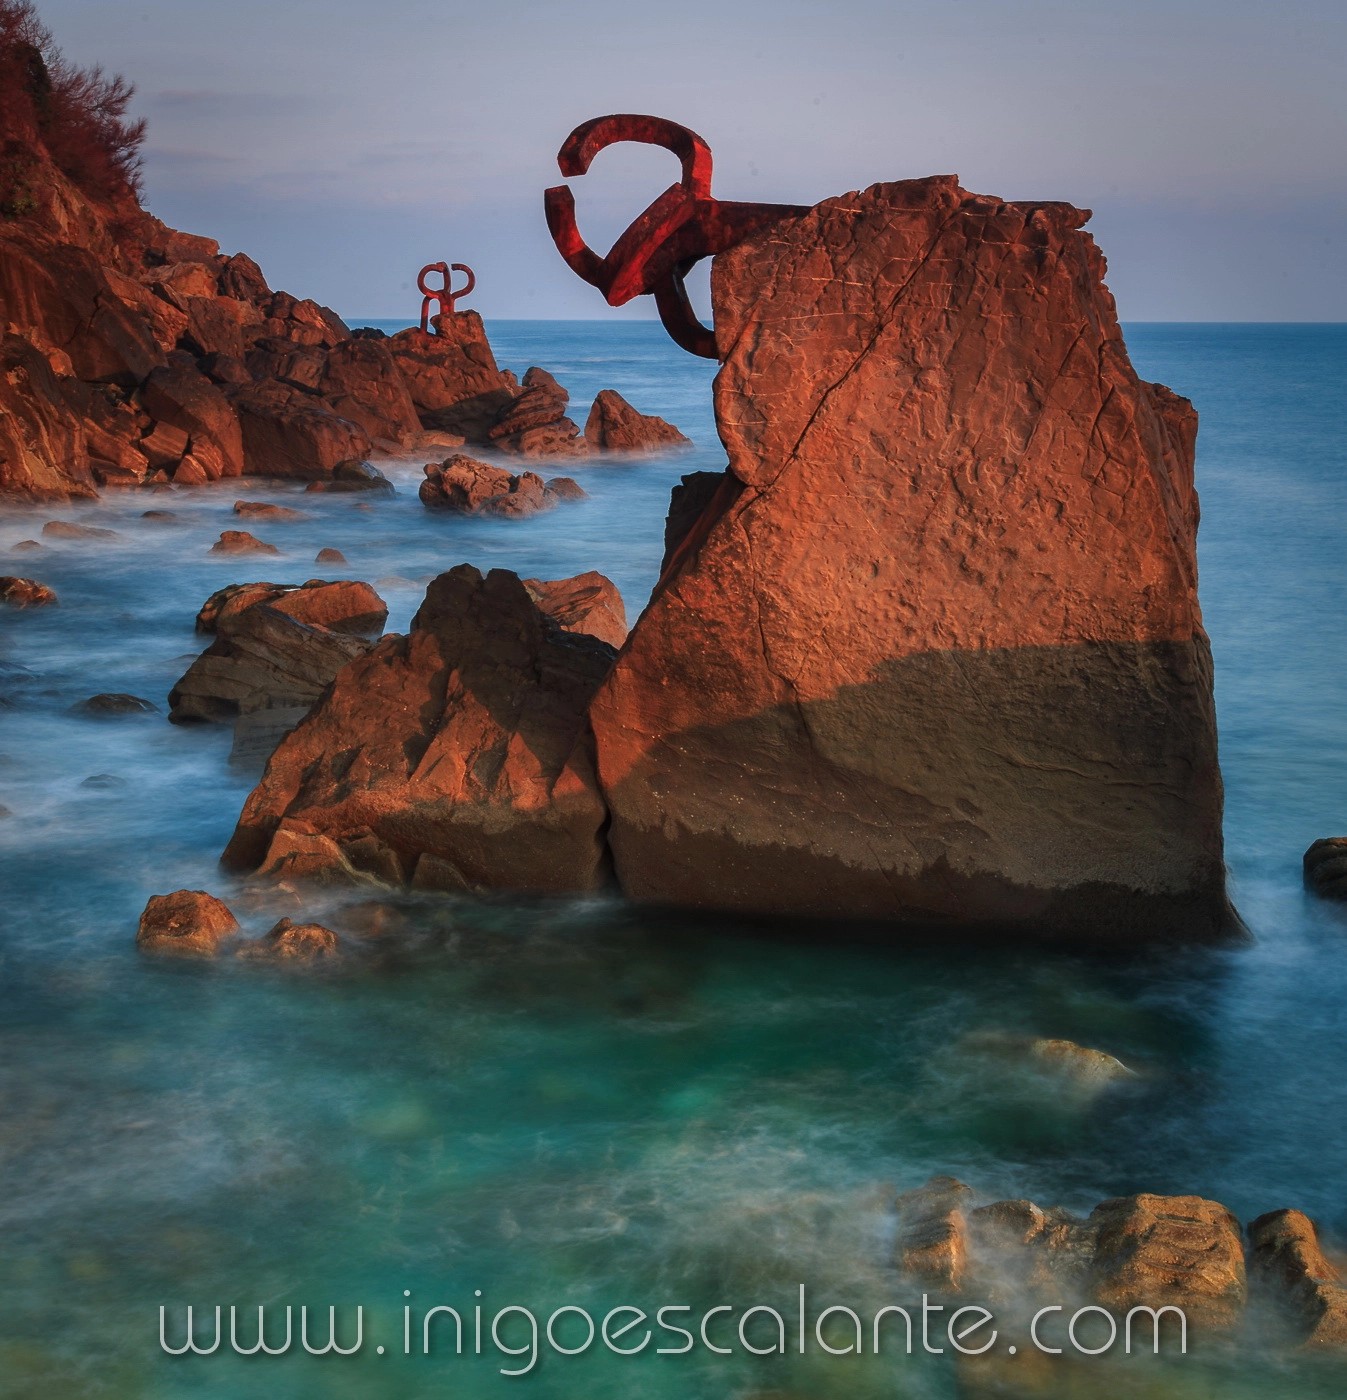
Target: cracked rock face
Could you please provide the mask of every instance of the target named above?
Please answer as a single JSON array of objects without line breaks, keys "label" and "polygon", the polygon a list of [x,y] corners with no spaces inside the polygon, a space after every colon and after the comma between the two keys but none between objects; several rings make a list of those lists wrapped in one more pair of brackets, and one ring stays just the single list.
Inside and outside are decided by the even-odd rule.
[{"label": "cracked rock face", "polygon": [[1211,665],[1196,594],[1195,413],[1187,400],[1138,378],[1128,359],[1085,214],[1062,204],[1009,204],[963,191],[952,176],[883,185],[828,201],[715,259],[712,296],[723,366],[716,383],[716,413],[731,472],[688,529],[591,712],[617,875],[630,896],[764,914],[839,917],[1103,942],[1219,937],[1239,927],[1225,896]]}]

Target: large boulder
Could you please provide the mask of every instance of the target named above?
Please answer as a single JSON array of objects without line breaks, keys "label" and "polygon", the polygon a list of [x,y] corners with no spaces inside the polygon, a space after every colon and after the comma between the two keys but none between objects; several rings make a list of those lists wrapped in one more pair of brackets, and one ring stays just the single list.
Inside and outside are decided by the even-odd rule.
[{"label": "large boulder", "polygon": [[1283,1209],[1261,1215],[1248,1225],[1250,1282],[1285,1313],[1299,1339],[1310,1346],[1347,1346],[1347,1286],[1343,1285],[1341,1273],[1323,1254],[1313,1222],[1300,1211]]},{"label": "large boulder", "polygon": [[339,462],[367,457],[371,447],[369,435],[357,424],[334,413],[323,400],[275,380],[266,380],[233,389],[230,398],[239,415],[246,473],[251,475],[318,480],[330,479]]},{"label": "large boulder", "polygon": [[419,498],[427,508],[463,514],[481,514],[508,517],[521,517],[552,509],[559,501],[581,499],[587,494],[570,478],[556,478],[546,481],[533,472],[516,474],[459,453],[441,463],[427,463],[424,469],[425,478],[419,488]]},{"label": "large boulder", "polygon": [[328,863],[402,874],[422,889],[504,888],[553,892],[594,889],[604,880],[603,807],[595,783],[586,709],[612,662],[614,650],[593,637],[564,632],[537,607],[516,575],[500,569],[484,576],[463,564],[433,581],[408,635],[386,637],[371,653],[341,670],[321,704],[277,749],[245,807],[223,858],[228,869],[284,868],[297,851]]},{"label": "large boulder", "polygon": [[659,417],[641,414],[614,390],[602,390],[595,398],[585,425],[584,436],[592,448],[611,452],[644,453],[688,447],[692,443],[676,427]]},{"label": "large boulder", "polygon": [[402,331],[382,342],[398,368],[424,427],[458,434],[473,442],[484,442],[491,427],[519,390],[513,375],[498,369],[479,314],[469,310],[435,318],[436,335],[412,328]]},{"label": "large boulder", "polygon": [[549,372],[533,366],[524,375],[521,392],[503,411],[487,434],[489,444],[506,454],[527,457],[554,456],[584,456],[591,447],[572,420],[565,415],[570,395]]},{"label": "large boulder", "polygon": [[1193,407],[1163,387],[1143,383],[1130,365],[1084,214],[1063,204],[1005,204],[937,176],[839,197],[716,258],[712,280],[717,340],[727,355],[714,392],[731,471],[678,549],[591,712],[618,876],[629,896],[783,916],[841,917],[1100,942],[1218,938],[1239,928],[1225,893],[1211,662],[1196,595]]}]

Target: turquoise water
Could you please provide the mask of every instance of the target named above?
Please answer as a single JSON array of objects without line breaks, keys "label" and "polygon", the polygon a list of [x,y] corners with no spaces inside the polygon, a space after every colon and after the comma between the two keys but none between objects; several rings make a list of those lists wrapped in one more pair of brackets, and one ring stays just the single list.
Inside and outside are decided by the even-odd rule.
[{"label": "turquoise water", "polygon": [[[160,702],[199,646],[191,620],[210,590],[243,577],[354,576],[377,582],[401,631],[432,575],[463,560],[549,578],[597,567],[618,582],[633,618],[654,580],[669,487],[683,471],[724,465],[710,414],[711,365],[683,354],[647,323],[498,323],[488,328],[503,365],[544,364],[571,390],[578,420],[602,386],[678,424],[698,445],[678,459],[569,467],[591,499],[531,521],[477,521],[431,516],[416,503],[417,463],[389,469],[400,494],[365,511],[355,501],[248,484],[0,516],[0,560],[57,588],[61,608],[0,617],[0,875],[5,895],[0,974],[0,1396],[233,1397],[579,1397],[941,1397],[999,1393],[943,1358],[797,1356],[665,1355],[616,1356],[599,1345],[504,1378],[527,1358],[471,1354],[471,1308],[584,1306],[598,1319],[617,1305],[774,1306],[790,1321],[803,1282],[811,1310],[843,1302],[863,1312],[913,1298],[888,1269],[883,1189],[951,1171],[984,1192],[1088,1209],[1105,1196],[1138,1190],[1202,1193],[1249,1217],[1297,1205],[1347,1242],[1347,919],[1302,894],[1298,856],[1313,837],[1347,831],[1347,757],[1339,740],[1346,662],[1337,623],[1345,585],[1345,326],[1131,326],[1127,337],[1139,371],[1193,397],[1201,412],[1202,596],[1215,650],[1234,896],[1258,941],[1248,950],[1105,959],[958,950],[883,956],[821,927],[816,946],[772,944],[718,919],[653,917],[612,901],[408,901],[385,938],[360,938],[361,911],[333,903],[310,911],[348,933],[355,955],[337,972],[297,975],[248,964],[163,965],[135,955],[134,925],[148,895],[184,886],[213,889],[258,933],[273,919],[214,868],[249,784],[227,768],[228,735],[156,719],[94,722],[66,712],[95,691],[129,691]],[[1336,1396],[1332,1369],[1220,1354],[1168,1364],[1081,1362],[1053,1371],[1040,1395]],[[344,1346],[364,1305],[364,1344],[358,1356],[234,1356],[163,1356],[157,1308],[168,1304],[177,1346],[186,1304],[246,1309],[285,1309],[340,1307]],[[985,1080],[959,1043],[986,1030],[1068,1037],[1113,1052],[1142,1073],[1135,1089],[1091,1106]],[[240,495],[301,505],[306,522],[253,527],[285,553],[262,567],[206,555]],[[468,1354],[402,1355],[404,1289],[416,1311],[451,1304],[469,1321]],[[113,527],[124,540],[5,553],[58,516]],[[321,546],[341,548],[351,568],[319,570],[311,560]],[[175,526],[141,522],[147,507],[174,510]]]}]

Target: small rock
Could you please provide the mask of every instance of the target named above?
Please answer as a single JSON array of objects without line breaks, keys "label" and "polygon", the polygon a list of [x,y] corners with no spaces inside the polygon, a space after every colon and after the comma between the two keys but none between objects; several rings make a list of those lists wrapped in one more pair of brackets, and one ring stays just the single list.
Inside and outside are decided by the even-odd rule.
[{"label": "small rock", "polygon": [[44,525],[41,533],[47,537],[60,539],[101,540],[115,540],[123,538],[118,532],[105,528],[88,526],[62,521],[52,521]]},{"label": "small rock", "polygon": [[10,809],[0,804],[0,820],[11,818],[14,814]]},{"label": "small rock", "polygon": [[127,780],[117,775],[103,773],[89,776],[80,783],[81,788],[97,790],[110,790],[124,788],[128,786]]},{"label": "small rock", "polygon": [[1004,1071],[1021,1068],[1070,1090],[1075,1095],[1092,1096],[1113,1085],[1137,1079],[1136,1073],[1114,1057],[1102,1051],[1062,1039],[1038,1038],[988,1031],[969,1034],[961,1043],[961,1049],[994,1060],[997,1070]]},{"label": "small rock", "polygon": [[303,512],[282,506],[269,503],[243,501],[235,501],[233,510],[236,515],[252,518],[261,518],[282,521],[292,521],[308,519],[307,515]]},{"label": "small rock", "polygon": [[0,576],[0,602],[16,608],[25,608],[58,605],[57,596],[53,590],[35,580],[13,576]]},{"label": "small rock", "polygon": [[125,693],[100,693],[72,707],[72,711],[86,714],[95,717],[107,717],[134,714],[150,714],[159,712],[159,707],[147,700]]},{"label": "small rock", "polygon": [[334,548],[322,548],[316,556],[315,562],[320,563],[340,564],[345,565],[348,561],[341,551]]},{"label": "small rock", "polygon": [[223,902],[204,891],[180,890],[169,894],[151,896],[142,914],[136,938],[137,947],[146,952],[209,956],[215,953],[220,943],[238,932],[239,926],[231,911]]},{"label": "small rock", "polygon": [[1315,840],[1303,856],[1304,881],[1307,888],[1322,898],[1347,901],[1347,837],[1332,837]]},{"label": "small rock", "polygon": [[306,492],[344,492],[373,490],[394,493],[393,483],[370,462],[356,459],[349,459],[338,463],[334,468],[331,479],[311,482],[306,488]]},{"label": "small rock", "polygon": [[315,923],[297,924],[287,917],[282,919],[260,939],[245,945],[238,950],[238,956],[279,961],[312,960],[334,956],[339,952],[340,940],[334,931]]},{"label": "small rock", "polygon": [[1342,1284],[1340,1272],[1323,1256],[1313,1222],[1300,1211],[1283,1209],[1262,1215],[1248,1225],[1250,1279],[1290,1317],[1302,1342],[1310,1346],[1347,1345],[1347,1288]]},{"label": "small rock", "polygon": [[249,532],[227,530],[222,533],[218,542],[210,548],[210,553],[232,554],[247,553],[262,553],[277,555],[281,552],[274,546],[259,540]]},{"label": "small rock", "polygon": [[583,499],[587,498],[587,494],[572,478],[558,477],[547,480],[545,484],[545,495],[549,498],[556,501],[566,501]]},{"label": "small rock", "polygon": [[191,485],[206,485],[212,478],[205,465],[193,456],[189,455],[183,457],[174,469],[172,475],[172,481],[176,486]]},{"label": "small rock", "polygon": [[162,510],[151,509],[143,512],[141,518],[152,523],[170,523],[178,521],[178,517],[174,512]]},{"label": "small rock", "polygon": [[25,540],[17,543],[11,547],[11,552],[26,552],[39,551],[45,548],[39,541],[33,540]]}]

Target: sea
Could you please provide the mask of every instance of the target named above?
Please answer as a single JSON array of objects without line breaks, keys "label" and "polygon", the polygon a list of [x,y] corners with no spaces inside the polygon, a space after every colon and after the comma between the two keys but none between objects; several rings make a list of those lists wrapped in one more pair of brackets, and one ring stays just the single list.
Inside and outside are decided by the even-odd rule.
[{"label": "sea", "polygon": [[[710,403],[714,364],[683,354],[654,322],[489,322],[498,361],[519,373],[541,364],[568,389],[579,422],[602,387],[678,425],[696,444],[682,456],[565,464],[589,499],[528,520],[481,520],[428,512],[417,501],[420,461],[383,463],[397,494],[371,500],[255,481],[0,513],[0,566],[53,586],[60,607],[0,615],[0,1307],[0,1397],[175,1400],[414,1400],[530,1394],[540,1400],[868,1400],[872,1397],[1331,1397],[1347,1392],[1347,1363],[1248,1344],[1045,1358],[998,1341],[994,1358],[869,1344],[876,1309],[920,1300],[893,1268],[892,1194],[949,1173],[989,1200],[1020,1197],[1078,1212],[1127,1192],[1198,1195],[1224,1203],[1242,1220],[1288,1205],[1314,1216],[1330,1245],[1347,1246],[1347,915],[1302,890],[1301,854],[1314,838],[1347,833],[1347,325],[1131,324],[1124,329],[1137,371],[1193,399],[1199,410],[1200,590],[1215,657],[1231,890],[1253,938],[1245,947],[1094,956],[1005,948],[874,949],[823,923],[812,941],[777,939],[721,916],[653,914],[613,899],[411,898],[379,939],[332,893],[310,908],[355,950],[334,969],[293,970],[242,960],[154,960],[137,954],[134,930],[148,896],[186,887],[214,891],[258,934],[273,915],[215,864],[254,778],[230,769],[227,731],[166,723],[166,693],[202,647],[193,616],[212,590],[241,579],[365,578],[390,604],[389,630],[405,631],[429,579],[460,562],[551,580],[598,568],[618,585],[634,620],[655,582],[669,491],[684,472],[724,467]],[[1136,1077],[1110,1093],[1065,1095],[968,1052],[990,1036],[1067,1038],[1119,1057]],[[208,554],[240,496],[301,507],[306,520],[251,526],[282,553],[259,561]],[[849,1308],[864,1322],[864,1354],[826,1352],[812,1329],[826,1307]],[[101,691],[144,696],[160,713],[98,721],[71,709]],[[10,553],[55,518],[114,529],[112,541],[50,540],[41,552]],[[259,1305],[278,1349],[292,1308],[293,1345],[281,1355],[240,1355],[228,1340],[232,1306],[241,1347],[254,1342]],[[223,1310],[219,1349],[180,1355],[189,1304],[203,1351]],[[839,1350],[849,1344],[849,1316],[835,1312],[822,1333]],[[327,1341],[331,1307],[345,1354],[308,1352]],[[316,566],[322,547],[340,549],[349,567]],[[796,1332],[802,1287],[809,1316],[803,1350]],[[587,1317],[613,1334],[585,1345]]]}]

